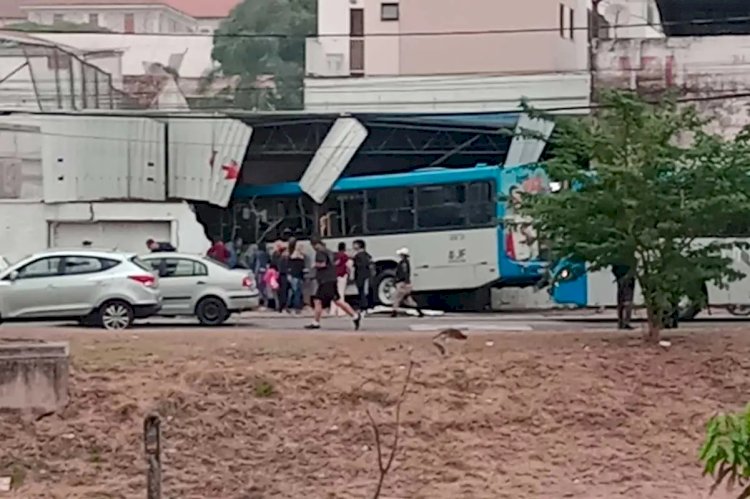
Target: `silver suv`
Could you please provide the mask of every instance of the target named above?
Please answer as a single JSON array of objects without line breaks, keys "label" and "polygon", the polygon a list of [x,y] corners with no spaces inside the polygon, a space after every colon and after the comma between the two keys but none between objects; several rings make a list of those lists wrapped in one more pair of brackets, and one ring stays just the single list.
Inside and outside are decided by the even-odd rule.
[{"label": "silver suv", "polygon": [[153,275],[148,267],[139,260],[135,254],[90,250],[51,250],[28,257],[0,272],[0,322],[23,321],[46,321],[76,319],[83,324],[96,325],[112,330],[130,328],[135,318],[145,318],[158,312],[161,307],[161,297],[158,287],[158,278]]}]

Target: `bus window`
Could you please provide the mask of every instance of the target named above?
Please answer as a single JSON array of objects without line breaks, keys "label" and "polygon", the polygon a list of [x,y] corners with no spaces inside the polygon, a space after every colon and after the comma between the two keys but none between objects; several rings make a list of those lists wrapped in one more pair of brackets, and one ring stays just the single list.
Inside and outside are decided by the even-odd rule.
[{"label": "bus window", "polygon": [[422,229],[428,229],[462,227],[466,226],[464,206],[466,202],[466,188],[464,184],[456,185],[439,185],[420,187],[417,191],[417,226]]},{"label": "bus window", "polygon": [[414,210],[414,190],[410,188],[390,188],[368,191],[367,194],[366,228],[368,234],[403,232],[413,231],[415,227]]},{"label": "bus window", "polygon": [[467,206],[468,218],[468,224],[472,226],[478,226],[493,225],[497,223],[496,216],[497,202],[494,184],[490,182],[473,182],[468,185],[468,202]]}]

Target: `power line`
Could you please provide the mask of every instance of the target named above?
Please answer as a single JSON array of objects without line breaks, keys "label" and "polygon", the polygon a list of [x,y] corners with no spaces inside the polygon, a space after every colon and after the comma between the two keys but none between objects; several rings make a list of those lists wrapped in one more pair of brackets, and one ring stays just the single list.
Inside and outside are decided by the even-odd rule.
[{"label": "power line", "polygon": [[[290,39],[323,38],[337,38],[420,37],[443,36],[465,36],[560,32],[560,26],[547,27],[512,28],[492,30],[462,30],[406,32],[398,33],[386,32],[364,33],[360,35],[354,35],[350,33],[305,33],[295,34],[291,33],[257,32],[245,32],[225,33],[218,31],[211,33],[130,33],[126,34],[117,32],[105,33],[94,31],[78,31],[74,32],[50,30],[15,30],[11,27],[5,27],[2,31],[24,34],[59,34],[72,35],[85,34],[133,36],[174,37],[248,38],[267,38]],[[601,27],[611,29],[649,27],[657,29],[665,27],[688,26],[703,26],[720,24],[743,23],[750,23],[750,16],[733,16],[735,17],[697,19],[685,21],[668,21],[657,24],[648,23],[618,24],[610,24]],[[587,25],[578,27],[566,27],[564,32],[575,31],[588,31],[591,27]]]},{"label": "power line", "polygon": [[[429,112],[342,112],[338,111],[326,112],[313,112],[301,110],[291,111],[252,111],[222,108],[210,109],[197,109],[185,111],[135,110],[130,111],[120,110],[106,110],[96,111],[88,110],[76,111],[66,110],[54,111],[11,109],[0,110],[0,116],[24,115],[37,116],[94,117],[167,119],[215,119],[219,120],[228,118],[245,119],[268,117],[279,118],[292,117],[328,119],[341,116],[353,116],[378,114],[394,117],[427,117],[436,115],[455,114],[469,114],[475,116],[505,114],[517,114],[523,111],[520,106],[516,109],[453,112],[436,110]],[[750,98],[750,92],[736,92],[692,97],[683,97],[675,100],[679,103],[685,103],[706,102]],[[579,111],[589,111],[607,108],[599,104],[588,104],[590,105],[562,106],[539,109],[543,113],[561,113]],[[423,102],[405,102],[397,104],[407,107],[411,104],[419,104]],[[657,104],[658,100],[651,103]]]}]

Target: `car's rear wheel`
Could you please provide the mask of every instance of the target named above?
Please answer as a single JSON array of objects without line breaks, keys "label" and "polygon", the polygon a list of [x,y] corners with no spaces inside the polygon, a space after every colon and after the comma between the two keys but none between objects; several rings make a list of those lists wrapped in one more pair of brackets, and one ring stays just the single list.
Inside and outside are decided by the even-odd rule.
[{"label": "car's rear wheel", "polygon": [[132,306],[127,302],[120,300],[111,300],[106,302],[100,307],[98,321],[103,328],[109,330],[123,330],[131,327],[134,320],[134,312]]},{"label": "car's rear wheel", "polygon": [[229,317],[229,313],[226,304],[219,297],[206,297],[199,301],[196,307],[196,316],[202,325],[211,326],[218,326],[224,323]]}]

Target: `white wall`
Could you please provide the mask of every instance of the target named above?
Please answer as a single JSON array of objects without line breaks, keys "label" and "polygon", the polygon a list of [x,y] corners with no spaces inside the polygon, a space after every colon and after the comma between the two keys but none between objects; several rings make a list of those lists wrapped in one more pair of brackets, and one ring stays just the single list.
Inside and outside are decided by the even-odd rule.
[{"label": "white wall", "polygon": [[352,3],[348,0],[318,0],[317,6],[318,18],[318,33],[323,36],[308,39],[306,53],[306,72],[313,75],[342,76],[349,74],[349,37],[331,36],[350,33],[350,8],[360,8],[364,6],[364,0],[356,0]]},{"label": "white wall", "polygon": [[309,78],[305,80],[305,107],[309,112],[460,112],[518,110],[521,98],[526,97],[538,108],[543,109],[562,107],[584,107],[590,104],[590,77],[587,71],[576,74],[557,74],[518,76],[459,76],[332,78]]},{"label": "white wall", "polygon": [[82,9],[34,9],[28,11],[28,20],[41,24],[53,25],[56,13],[62,16],[64,21],[82,24],[88,24],[90,14],[98,14],[98,26],[117,32],[124,32],[125,26],[125,16],[133,13],[135,33],[182,33],[194,31],[198,25],[195,20],[170,9],[162,8],[132,8],[128,9],[106,8],[91,8]]},{"label": "white wall", "polygon": [[[637,90],[645,94],[659,92],[667,88],[677,90],[681,96],[688,98],[701,98],[709,96],[750,93],[750,36],[708,36],[631,40],[607,40],[597,43],[596,66],[596,88],[621,88]],[[708,118],[714,118],[713,130],[728,137],[733,136],[750,123],[750,98],[740,96],[736,98],[728,98],[698,101],[693,104]]]},{"label": "white wall", "polygon": [[[172,221],[174,238],[171,242],[177,246],[180,251],[191,253],[205,253],[209,246],[209,242],[189,205],[185,203],[78,203],[47,205],[38,201],[16,201],[0,200],[0,254],[12,261],[19,259],[28,254],[46,249],[50,242],[50,224],[56,222],[93,222],[110,221],[151,223],[155,221]],[[146,252],[144,240],[142,251]]]}]

